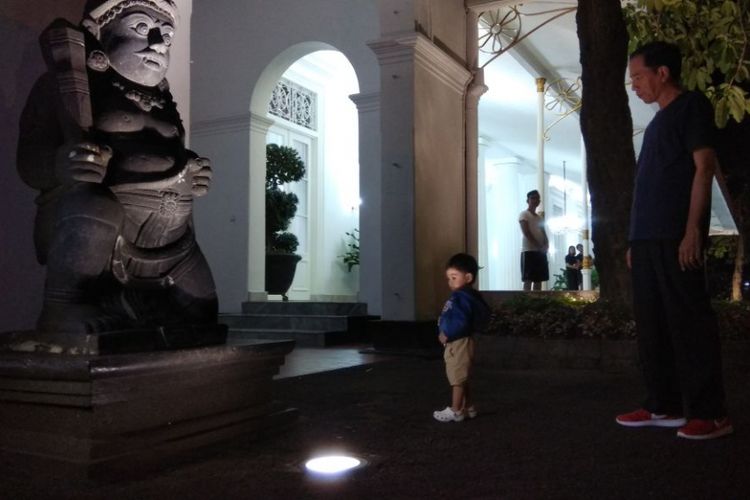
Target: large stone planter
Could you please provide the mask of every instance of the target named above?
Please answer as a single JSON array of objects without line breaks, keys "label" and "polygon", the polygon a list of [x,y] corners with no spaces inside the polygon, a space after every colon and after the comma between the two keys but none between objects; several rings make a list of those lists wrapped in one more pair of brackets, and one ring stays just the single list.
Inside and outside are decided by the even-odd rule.
[{"label": "large stone planter", "polygon": [[286,300],[288,291],[294,279],[297,264],[301,259],[300,255],[292,254],[266,254],[266,261],[265,276],[266,292],[272,295],[281,295]]}]

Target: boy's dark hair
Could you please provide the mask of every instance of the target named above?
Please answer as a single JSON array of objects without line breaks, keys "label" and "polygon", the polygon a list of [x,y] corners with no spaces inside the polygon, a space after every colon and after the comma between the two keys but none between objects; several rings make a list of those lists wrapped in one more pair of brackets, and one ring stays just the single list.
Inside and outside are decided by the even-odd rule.
[{"label": "boy's dark hair", "polygon": [[678,46],[674,44],[662,41],[655,41],[643,45],[639,47],[630,55],[630,60],[638,56],[642,56],[645,65],[655,71],[662,65],[668,68],[671,80],[676,84],[680,84],[682,62],[682,58],[680,50]]},{"label": "boy's dark hair", "polygon": [[540,198],[540,194],[538,190],[535,189],[528,192],[526,197],[527,201],[531,196],[539,196]]},{"label": "boy's dark hair", "polygon": [[473,277],[472,283],[476,279],[479,268],[477,261],[473,256],[465,253],[459,253],[452,256],[446,264],[446,269],[450,269],[453,268],[465,273],[471,273]]}]

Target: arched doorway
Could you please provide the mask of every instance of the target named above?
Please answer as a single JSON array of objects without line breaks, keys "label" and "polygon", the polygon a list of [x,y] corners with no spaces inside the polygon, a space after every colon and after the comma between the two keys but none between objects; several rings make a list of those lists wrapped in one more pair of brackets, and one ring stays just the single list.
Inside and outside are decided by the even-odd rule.
[{"label": "arched doorway", "polygon": [[[293,47],[276,58],[259,81],[253,94],[251,153],[251,177],[265,176],[265,145],[272,143],[295,148],[306,165],[306,176],[300,181],[284,188],[296,193],[299,200],[297,213],[289,230],[296,235],[300,243],[297,253],[302,257],[288,295],[291,300],[340,301],[355,301],[359,286],[357,268],[350,272],[340,256],[346,251],[347,234],[359,228],[359,174],[358,115],[356,107],[348,97],[360,91],[354,68],[343,54],[329,46],[313,43]],[[259,234],[252,228],[261,226],[264,212],[251,202],[250,213],[251,234]],[[248,258],[250,269],[258,269],[262,264],[251,247]],[[270,296],[268,300],[276,300],[281,297]]]}]

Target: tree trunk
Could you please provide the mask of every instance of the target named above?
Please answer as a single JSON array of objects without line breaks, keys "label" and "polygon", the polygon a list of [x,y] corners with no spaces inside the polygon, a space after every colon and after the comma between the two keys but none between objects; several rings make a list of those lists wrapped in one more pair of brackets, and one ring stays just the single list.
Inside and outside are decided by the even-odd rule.
[{"label": "tree trunk", "polygon": [[742,299],[742,279],[744,259],[744,245],[742,237],[737,237],[737,246],[734,264],[730,300],[733,302],[740,302]]},{"label": "tree trunk", "polygon": [[590,188],[592,209],[592,238],[597,269],[600,277],[600,298],[620,302],[629,302],[631,294],[630,276],[625,259],[628,243],[628,232],[635,166],[635,157],[632,138],[633,127],[625,85],[625,73],[628,57],[627,47],[628,36],[619,0],[579,0],[576,18],[582,69],[582,106],[580,120],[586,150],[588,178]]},{"label": "tree trunk", "polygon": [[717,148],[721,171],[727,191],[727,195],[738,230],[740,239],[733,278],[732,295],[732,300],[742,300],[741,286],[743,277],[743,271],[746,264],[745,249],[750,248],[750,172],[748,168],[750,164],[750,118],[746,117],[740,124],[730,120],[725,129],[719,130]]}]

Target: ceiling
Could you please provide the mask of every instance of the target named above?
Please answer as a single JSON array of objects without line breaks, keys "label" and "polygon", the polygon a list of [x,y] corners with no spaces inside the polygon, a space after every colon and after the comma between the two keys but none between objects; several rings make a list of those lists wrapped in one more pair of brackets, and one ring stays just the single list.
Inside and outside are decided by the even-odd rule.
[{"label": "ceiling", "polygon": [[[518,158],[523,163],[535,168],[537,164],[537,132],[538,100],[535,79],[543,76],[552,87],[570,88],[580,100],[580,87],[575,83],[581,73],[575,15],[576,0],[549,1],[536,0],[516,6],[520,16],[509,28],[519,31],[521,37],[529,35],[508,51],[491,61],[492,55],[480,50],[479,65],[484,65],[484,76],[488,91],[480,98],[479,117],[479,133],[487,145],[484,154],[485,161],[502,161],[512,157]],[[544,149],[545,171],[561,176],[564,161],[568,178],[579,182],[583,155],[578,113],[570,111],[570,106],[554,105],[557,94],[552,88],[545,93],[545,127],[548,131]],[[633,123],[636,153],[640,150],[641,132],[658,110],[657,105],[646,105],[627,86]],[[715,185],[712,224],[714,232],[734,229],[734,225],[725,202]],[[498,7],[492,11],[506,13],[508,8]],[[485,32],[480,27],[480,45],[483,40],[481,36]],[[623,73],[623,86],[627,76]],[[570,9],[566,14],[561,9]]]}]

